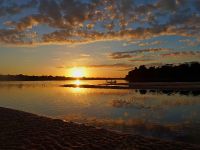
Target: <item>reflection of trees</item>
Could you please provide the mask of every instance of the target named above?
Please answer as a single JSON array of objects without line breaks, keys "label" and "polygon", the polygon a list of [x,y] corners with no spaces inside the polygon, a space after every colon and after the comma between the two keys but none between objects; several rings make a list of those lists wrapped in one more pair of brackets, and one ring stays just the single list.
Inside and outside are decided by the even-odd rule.
[{"label": "reflection of trees", "polygon": [[200,91],[191,91],[192,95],[196,96],[200,95]]},{"label": "reflection of trees", "polygon": [[151,67],[147,68],[147,67],[143,65],[138,68],[136,67],[134,70],[130,71],[126,77],[127,80],[133,82],[193,82],[200,81],[200,64],[197,62],[192,62],[190,63],[186,63],[178,65],[177,66],[169,64],[159,67]]},{"label": "reflection of trees", "polygon": [[18,75],[0,75],[0,81],[49,81],[60,80],[64,80],[71,79],[73,78],[61,76],[31,76],[20,74]]},{"label": "reflection of trees", "polygon": [[126,108],[139,109],[144,110],[159,111],[163,111],[168,110],[174,107],[184,106],[188,106],[200,104],[200,101],[197,99],[183,99],[185,98],[177,99],[172,99],[174,100],[168,99],[164,99],[157,101],[158,100],[154,100],[150,102],[149,101],[147,98],[146,100],[136,97],[128,97],[130,98],[118,99],[112,100],[110,104],[111,104],[112,107],[119,108]]},{"label": "reflection of trees", "polygon": [[129,108],[142,109],[146,109],[151,110],[160,109],[160,106],[157,106],[153,104],[154,105],[149,105],[145,103],[145,102],[140,99],[141,100],[138,100],[134,98],[129,98],[131,99],[116,99],[112,101],[111,100],[111,105],[112,107],[121,108]]},{"label": "reflection of trees", "polygon": [[[47,87],[47,85],[47,84],[42,82],[34,83],[26,83],[20,82],[22,83],[0,83],[0,88],[8,88],[6,89],[16,88],[20,89],[27,88],[34,88],[38,87],[43,88]],[[50,83],[48,86],[51,86]]]},{"label": "reflection of trees", "polygon": [[196,89],[192,90],[171,90],[166,89],[158,90],[160,89],[155,90],[157,89],[153,89],[147,90],[142,89],[138,90],[135,90],[136,94],[138,91],[141,95],[150,94],[148,93],[157,94],[163,95],[161,94],[170,95],[168,96],[178,94],[180,95],[189,96],[199,96],[200,94],[200,90],[194,90]]},{"label": "reflection of trees", "polygon": [[139,90],[140,94],[146,94],[147,92],[147,90]]}]

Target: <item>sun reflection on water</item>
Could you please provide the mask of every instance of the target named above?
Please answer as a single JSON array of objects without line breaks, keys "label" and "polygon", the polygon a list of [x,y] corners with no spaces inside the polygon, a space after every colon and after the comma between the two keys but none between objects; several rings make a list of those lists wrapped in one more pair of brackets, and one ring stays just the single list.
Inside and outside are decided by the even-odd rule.
[{"label": "sun reflection on water", "polygon": [[83,88],[77,87],[73,88],[72,89],[72,93],[83,93]]},{"label": "sun reflection on water", "polygon": [[81,82],[80,80],[75,80],[74,84],[78,87],[80,86]]},{"label": "sun reflection on water", "polygon": [[84,83],[80,80],[78,79],[74,81],[73,80],[73,84],[76,86],[70,90],[72,90],[72,93],[81,94],[79,93],[84,93],[85,91],[85,89],[80,87],[81,83],[82,84]]}]

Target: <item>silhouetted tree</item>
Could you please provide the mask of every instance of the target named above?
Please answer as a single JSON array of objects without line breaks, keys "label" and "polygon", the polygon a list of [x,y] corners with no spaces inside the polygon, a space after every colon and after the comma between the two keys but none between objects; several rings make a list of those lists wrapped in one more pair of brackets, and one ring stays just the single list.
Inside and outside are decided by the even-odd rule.
[{"label": "silhouetted tree", "polygon": [[[0,75],[0,81],[52,81],[67,80],[73,80],[78,78],[71,77],[59,76],[50,76],[52,75],[46,76],[31,76],[20,74],[18,75]],[[82,77],[78,79],[84,80],[112,80],[110,79],[116,80],[121,79],[123,78],[109,78],[93,77]]]},{"label": "silhouetted tree", "polygon": [[185,63],[178,65],[167,64],[160,67],[153,67],[147,68],[147,67],[143,65],[138,68],[136,67],[134,70],[130,71],[126,77],[126,81],[127,80],[131,82],[195,82],[200,81],[200,64],[197,62],[191,62],[189,63]]}]

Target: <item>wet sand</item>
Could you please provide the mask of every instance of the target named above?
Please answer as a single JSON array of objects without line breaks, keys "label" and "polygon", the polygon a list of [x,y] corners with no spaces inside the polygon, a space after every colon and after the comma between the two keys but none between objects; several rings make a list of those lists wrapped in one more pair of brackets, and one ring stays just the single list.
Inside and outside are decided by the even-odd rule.
[{"label": "wet sand", "polygon": [[181,149],[188,150],[199,150],[200,146],[184,143],[172,141],[167,141],[154,138],[137,135],[133,135],[125,134],[119,132],[106,130],[101,128],[96,128],[92,126],[87,126],[83,124],[74,123],[70,122],[65,122],[61,120],[44,117],[24,112],[0,107],[0,150],[23,150],[27,149],[32,150],[65,150],[111,150],[155,150],[160,149],[164,150],[168,150],[172,149],[177,150]]}]

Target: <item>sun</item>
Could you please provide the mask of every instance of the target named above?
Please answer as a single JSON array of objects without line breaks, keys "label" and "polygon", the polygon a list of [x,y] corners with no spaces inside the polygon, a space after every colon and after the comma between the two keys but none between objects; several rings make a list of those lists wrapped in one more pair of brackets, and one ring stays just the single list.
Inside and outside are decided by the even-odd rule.
[{"label": "sun", "polygon": [[75,67],[71,69],[70,74],[71,76],[77,78],[84,77],[86,73],[84,72],[86,72],[85,69],[86,68],[80,67]]}]

